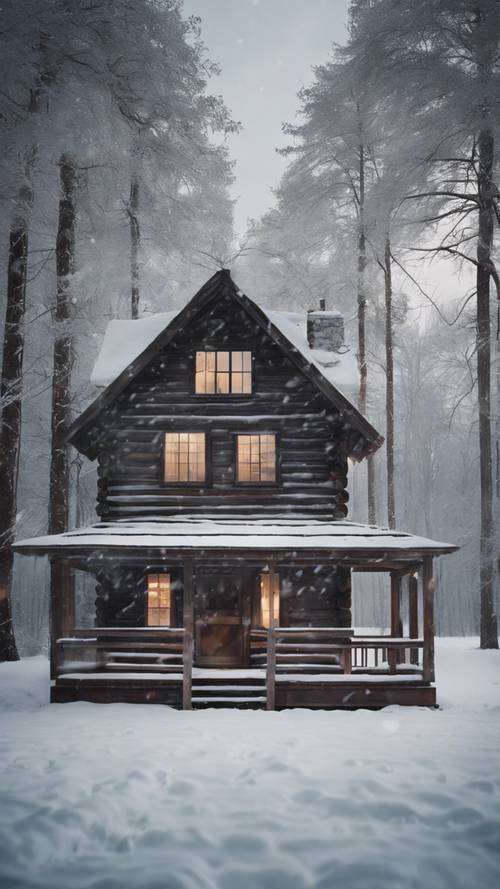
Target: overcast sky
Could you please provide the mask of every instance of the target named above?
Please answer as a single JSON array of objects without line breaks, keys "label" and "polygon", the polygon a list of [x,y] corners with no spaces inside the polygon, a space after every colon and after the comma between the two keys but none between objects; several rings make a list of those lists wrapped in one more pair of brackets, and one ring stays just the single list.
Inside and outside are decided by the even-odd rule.
[{"label": "overcast sky", "polygon": [[222,94],[233,116],[243,124],[242,132],[230,140],[232,157],[236,162],[233,194],[237,199],[235,214],[236,229],[240,234],[245,230],[247,218],[259,216],[273,204],[273,198],[270,189],[277,184],[287,160],[276,153],[276,147],[286,144],[281,131],[281,122],[293,120],[298,106],[297,91],[312,81],[312,65],[321,64],[327,59],[333,42],[346,42],[346,16],[349,0],[184,0],[185,13],[199,15],[202,20],[202,35],[212,59],[221,65],[221,76],[211,81],[210,90]]}]

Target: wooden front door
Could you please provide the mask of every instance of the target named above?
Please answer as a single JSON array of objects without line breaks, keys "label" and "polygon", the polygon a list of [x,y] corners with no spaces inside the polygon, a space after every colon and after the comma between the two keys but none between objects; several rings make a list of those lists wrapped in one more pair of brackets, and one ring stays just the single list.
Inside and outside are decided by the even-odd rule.
[{"label": "wooden front door", "polygon": [[251,620],[251,598],[252,590],[250,577],[244,574],[226,573],[222,569],[220,573],[197,573],[196,581],[195,606],[195,664],[199,666],[214,667],[244,667],[249,665],[249,640]]}]

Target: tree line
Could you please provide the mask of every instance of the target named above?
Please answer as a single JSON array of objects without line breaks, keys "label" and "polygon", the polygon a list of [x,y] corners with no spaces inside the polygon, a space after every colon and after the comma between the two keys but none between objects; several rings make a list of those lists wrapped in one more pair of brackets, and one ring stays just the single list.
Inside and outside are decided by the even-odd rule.
[{"label": "tree line", "polygon": [[[17,659],[10,604],[14,561],[11,545],[16,534],[21,430],[33,418],[35,398],[26,381],[25,334],[41,339],[47,332],[41,322],[49,315],[52,357],[47,369],[51,394],[49,445],[50,478],[47,515],[38,520],[51,534],[65,531],[69,525],[71,456],[64,438],[80,393],[74,371],[78,352],[85,348],[84,318],[99,316],[101,321],[111,312],[110,294],[129,293],[129,307],[121,306],[121,313],[138,318],[142,279],[151,281],[148,265],[158,267],[157,278],[166,277],[172,294],[185,266],[207,263],[205,257],[224,254],[232,235],[232,204],[227,192],[233,176],[224,138],[237,127],[221,99],[207,92],[207,82],[216,71],[201,41],[198,18],[183,18],[181,1],[175,0],[17,0],[2,11],[1,46],[0,135],[1,147],[0,198],[5,221],[6,283],[3,306],[3,340],[0,397],[0,659]],[[45,295],[36,281],[50,265],[53,291]],[[123,269],[123,245],[128,230],[128,268]],[[99,239],[103,250],[87,249]]]},{"label": "tree line", "polygon": [[[322,298],[344,311],[359,363],[359,407],[386,431],[385,455],[369,459],[365,479],[352,490],[354,516],[461,543],[462,551],[439,568],[438,631],[480,633],[482,647],[498,646],[495,600],[500,538],[500,282],[493,252],[499,223],[498,158],[500,12],[498,0],[351,0],[346,42],[314,69],[312,83],[299,93],[298,122],[285,125],[287,167],[275,194],[275,208],[251,223],[238,251],[232,243],[231,165],[224,138],[237,128],[222,99],[209,93],[207,84],[218,69],[208,60],[197,18],[185,18],[178,0],[20,0],[4,8],[1,26],[0,160],[1,241],[6,272],[1,293],[4,331],[0,397],[0,659],[17,657],[10,607],[14,565],[11,546],[17,527],[58,533],[92,513],[93,475],[87,492],[85,465],[66,448],[64,437],[72,415],[93,394],[85,381],[97,339],[110,316],[137,317],[166,303],[172,308],[235,248],[238,279],[252,292],[271,294],[275,306],[311,308]],[[37,464],[47,466],[47,490],[37,478]],[[376,601],[364,613],[366,620],[377,620]],[[34,504],[28,517],[18,508],[28,500]],[[437,271],[446,296],[432,283]]]},{"label": "tree line", "polygon": [[[425,361],[434,380],[433,398],[423,414],[429,437],[417,456],[431,470],[443,425],[462,430],[455,441],[448,435],[449,460],[460,461],[459,447],[468,447],[469,466],[452,488],[439,488],[447,473],[444,467],[426,497],[446,496],[449,508],[460,500],[456,488],[477,475],[478,498],[459,504],[466,511],[467,529],[463,533],[451,519],[443,527],[457,532],[470,560],[472,537],[478,541],[477,564],[481,647],[498,647],[495,595],[500,551],[500,452],[499,317],[500,280],[494,256],[494,242],[500,218],[496,180],[500,110],[500,3],[489,0],[351,0],[346,45],[333,48],[329,61],[315,68],[313,83],[299,92],[299,123],[283,125],[291,143],[282,151],[290,160],[276,194],[276,207],[250,226],[241,259],[249,278],[261,280],[286,303],[290,295],[303,305],[328,293],[354,319],[359,371],[359,407],[375,416],[383,408],[386,434],[384,479],[376,479],[378,457],[369,459],[367,474],[367,521],[387,521],[390,528],[410,515],[408,500],[420,503],[420,519],[432,509],[419,490],[409,490],[415,467],[395,465],[407,438],[419,438],[420,428],[403,428],[396,443],[396,414],[400,414],[400,428],[417,419],[415,413],[404,416],[404,388]],[[431,261],[456,285],[456,295],[445,303],[426,284]],[[439,343],[436,324],[448,329],[442,355],[421,355],[416,367],[412,351]],[[426,325],[413,321],[415,301],[430,305],[437,314]],[[462,362],[455,363],[452,380],[445,375],[452,351],[462,350]],[[433,411],[440,416],[440,425],[428,423]],[[476,443],[465,431],[474,425]],[[469,411],[471,398],[475,399],[475,417]],[[438,533],[431,523],[426,533]]]}]

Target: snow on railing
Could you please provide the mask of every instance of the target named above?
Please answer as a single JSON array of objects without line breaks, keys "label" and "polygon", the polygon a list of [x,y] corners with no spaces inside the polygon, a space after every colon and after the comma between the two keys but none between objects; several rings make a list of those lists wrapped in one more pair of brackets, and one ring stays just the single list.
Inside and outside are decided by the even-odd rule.
[{"label": "snow on railing", "polygon": [[57,655],[57,676],[63,676],[74,672],[91,674],[98,671],[110,674],[128,676],[132,673],[142,675],[146,678],[170,676],[174,680],[178,678],[182,680],[183,688],[183,703],[190,706],[192,670],[192,649],[184,644],[185,628],[163,627],[94,627],[92,628],[75,628],[73,636],[58,639],[56,643]]},{"label": "snow on railing", "polygon": [[[276,709],[276,683],[280,681],[298,681],[321,675],[321,682],[345,681],[349,678],[370,681],[370,677],[423,677],[421,652],[424,648],[424,639],[365,634],[357,636],[351,627],[288,627],[274,626],[269,629],[252,628],[250,632],[251,667],[266,671],[266,709]],[[100,671],[112,675],[123,674],[124,681],[132,673],[151,679],[169,676],[174,681],[182,681],[182,704],[184,709],[190,709],[193,660],[193,649],[184,628],[162,627],[96,627],[92,628],[75,628],[73,636],[57,639],[57,676],[62,676],[77,672],[82,674]]]}]

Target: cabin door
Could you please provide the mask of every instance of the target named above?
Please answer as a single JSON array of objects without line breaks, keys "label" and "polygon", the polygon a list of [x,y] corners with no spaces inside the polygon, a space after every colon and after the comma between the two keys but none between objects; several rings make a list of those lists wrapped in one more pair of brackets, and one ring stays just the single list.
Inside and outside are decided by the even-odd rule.
[{"label": "cabin door", "polygon": [[251,619],[251,601],[252,593],[251,578],[246,574],[226,573],[222,567],[219,573],[197,572],[195,598],[195,664],[199,666],[214,667],[248,667],[250,650],[249,642]]}]

